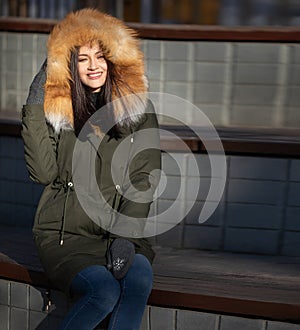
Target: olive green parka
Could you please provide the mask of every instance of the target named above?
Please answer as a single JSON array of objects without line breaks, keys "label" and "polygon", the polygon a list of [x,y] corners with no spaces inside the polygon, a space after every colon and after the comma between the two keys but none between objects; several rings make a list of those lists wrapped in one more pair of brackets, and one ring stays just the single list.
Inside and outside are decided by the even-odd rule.
[{"label": "olive green parka", "polygon": [[[55,287],[68,293],[72,279],[82,269],[91,265],[106,265],[106,251],[111,240],[123,233],[134,243],[137,253],[143,254],[152,262],[154,255],[152,248],[142,233],[152,200],[159,178],[153,170],[161,169],[161,157],[159,148],[146,148],[140,151],[145,139],[154,141],[152,145],[159,146],[159,135],[151,130],[159,127],[151,101],[139,96],[139,106],[128,98],[128,103],[126,96],[132,93],[137,95],[146,91],[147,86],[143,71],[142,55],[137,49],[137,44],[132,32],[116,19],[93,10],[82,10],[68,16],[51,33],[48,44],[48,62],[44,104],[24,105],[22,112],[22,135],[24,142],[25,158],[31,179],[45,186],[37,208],[33,230],[34,238],[41,262],[49,279]],[[82,135],[84,141],[79,141],[73,129],[74,114],[71,107],[68,65],[70,48],[96,41],[101,43],[106,57],[110,59],[118,70],[126,74],[126,83],[121,88],[125,101],[121,104],[116,103],[114,115],[120,126],[120,137],[112,137],[96,129],[94,125],[87,123],[89,130]],[[103,198],[92,212],[84,206],[78,193],[81,183],[74,179],[75,172],[91,173],[91,183],[87,181],[84,190],[87,200],[91,199],[90,208],[99,200],[88,196],[89,186],[96,184]],[[72,29],[69,39],[73,37],[73,41],[64,42],[64,35],[71,24]],[[85,157],[75,151],[79,143],[84,144]],[[120,30],[122,34],[122,46],[117,39]],[[95,155],[94,163],[89,159],[85,155]],[[121,149],[121,157],[115,157],[116,152],[119,155]],[[76,167],[79,160],[82,167]],[[98,214],[97,219],[93,218],[94,213]],[[118,49],[114,43],[120,44]],[[97,112],[104,111],[98,108]],[[143,136],[148,131],[147,137]]]}]

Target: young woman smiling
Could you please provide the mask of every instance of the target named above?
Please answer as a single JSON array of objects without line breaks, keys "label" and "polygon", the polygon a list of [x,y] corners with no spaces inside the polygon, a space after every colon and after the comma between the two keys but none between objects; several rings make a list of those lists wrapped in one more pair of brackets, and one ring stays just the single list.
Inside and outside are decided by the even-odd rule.
[{"label": "young woman smiling", "polygon": [[[83,208],[74,189],[73,175],[74,165],[73,152],[83,127],[89,127],[88,134],[102,135],[102,141],[96,152],[96,160],[93,168],[96,173],[97,184],[106,201],[107,207],[102,214],[115,215],[114,224],[122,226],[122,214],[133,219],[147,218],[152,198],[142,201],[140,191],[146,192],[152,197],[159,179],[153,174],[161,165],[159,149],[145,149],[137,155],[133,152],[136,145],[140,144],[139,133],[146,129],[159,127],[151,102],[142,96],[147,90],[147,82],[145,78],[143,58],[133,31],[128,29],[120,20],[91,9],[85,9],[70,14],[55,27],[49,36],[47,60],[31,85],[26,104],[22,112],[22,129],[27,167],[33,180],[45,185],[36,213],[33,231],[35,241],[41,262],[52,285],[69,295],[79,297],[60,324],[60,329],[93,329],[110,314],[109,329],[139,329],[148,297],[151,291],[153,277],[151,263],[155,254],[146,238],[134,238],[134,234],[125,240],[97,224]],[[114,151],[121,145],[130,151],[116,163],[113,157]],[[97,124],[90,122],[94,114],[101,113],[110,103],[108,115]],[[142,106],[138,106],[126,96],[137,95]],[[108,258],[114,258],[113,250],[118,258],[117,268]],[[89,161],[82,159],[86,167],[81,171],[89,173]],[[108,123],[109,130],[101,130]],[[123,100],[115,106],[115,100]],[[120,179],[114,183],[114,175]]]}]

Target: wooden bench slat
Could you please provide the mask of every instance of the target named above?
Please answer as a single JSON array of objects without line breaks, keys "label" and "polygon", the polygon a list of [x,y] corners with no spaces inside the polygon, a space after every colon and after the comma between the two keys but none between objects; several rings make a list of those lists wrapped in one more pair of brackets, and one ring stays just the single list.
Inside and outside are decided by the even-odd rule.
[{"label": "wooden bench slat", "polygon": [[[296,129],[286,130],[259,130],[236,128],[229,128],[219,127],[217,130],[221,140],[225,153],[229,155],[261,156],[276,157],[285,157],[300,158],[300,130]],[[170,152],[186,152],[188,147],[194,153],[207,153],[202,141],[197,137],[182,127],[166,126],[162,125],[161,128],[168,130],[179,136],[181,140],[185,143],[185,147],[178,143],[178,139],[174,140],[168,136],[161,135],[161,149]],[[0,135],[20,137],[21,133],[21,124],[12,120],[0,120]],[[214,152],[213,142],[209,145],[213,148],[209,151]]]}]

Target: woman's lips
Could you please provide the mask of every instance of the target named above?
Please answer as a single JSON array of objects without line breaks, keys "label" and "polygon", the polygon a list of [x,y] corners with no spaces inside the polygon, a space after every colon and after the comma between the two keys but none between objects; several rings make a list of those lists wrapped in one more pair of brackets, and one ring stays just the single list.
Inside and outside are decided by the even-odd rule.
[{"label": "woman's lips", "polygon": [[90,73],[92,74],[87,74],[88,78],[92,80],[94,80],[99,79],[102,75],[102,73]]}]

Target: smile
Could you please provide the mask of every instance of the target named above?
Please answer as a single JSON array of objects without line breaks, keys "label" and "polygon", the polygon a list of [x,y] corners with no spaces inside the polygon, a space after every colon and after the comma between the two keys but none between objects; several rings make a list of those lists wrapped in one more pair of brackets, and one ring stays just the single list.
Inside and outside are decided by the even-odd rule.
[{"label": "smile", "polygon": [[102,75],[102,73],[90,73],[92,74],[87,74],[88,78],[94,80],[95,79],[99,79]]}]

